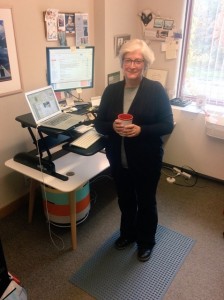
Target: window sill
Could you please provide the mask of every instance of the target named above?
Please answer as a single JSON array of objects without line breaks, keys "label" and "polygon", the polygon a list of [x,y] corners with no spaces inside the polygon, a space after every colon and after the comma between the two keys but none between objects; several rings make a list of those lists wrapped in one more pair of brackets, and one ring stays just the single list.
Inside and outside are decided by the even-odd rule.
[{"label": "window sill", "polygon": [[183,107],[171,105],[172,107],[172,109],[180,110],[183,111],[198,114],[206,114],[206,112],[211,113],[211,112],[213,113],[224,114],[224,107],[222,106],[211,105],[207,105],[203,108],[201,108],[197,107],[195,103],[193,103]]},{"label": "window sill", "polygon": [[212,105],[206,105],[205,109],[197,107],[194,103],[184,107],[173,106],[172,104],[172,109],[191,113],[196,114],[200,114],[205,123],[205,130],[207,135],[213,138],[215,138],[224,141],[224,107],[220,107]]}]

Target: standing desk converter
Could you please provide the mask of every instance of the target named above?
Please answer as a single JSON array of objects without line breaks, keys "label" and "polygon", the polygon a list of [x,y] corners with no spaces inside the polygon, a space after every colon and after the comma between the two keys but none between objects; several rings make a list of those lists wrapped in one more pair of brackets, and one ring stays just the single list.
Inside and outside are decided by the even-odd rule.
[{"label": "standing desk converter", "polygon": [[[81,134],[76,132],[73,128],[67,131],[63,131],[51,128],[39,127],[36,129],[36,124],[33,117],[31,113],[29,113],[16,117],[16,121],[20,123],[23,128],[27,128],[31,136],[33,142],[36,147],[38,146],[41,152],[46,151],[50,160],[51,158],[50,149],[60,144],[64,143],[63,147],[66,151],[71,152],[77,153],[85,156],[92,155],[103,149],[105,146],[105,142],[106,138],[104,136],[94,144],[87,149],[83,149],[73,146],[69,145],[71,141],[79,137]],[[37,130],[39,136],[39,140],[37,142],[37,134],[32,130]],[[93,121],[86,121],[82,123],[88,125],[89,123],[93,123]]]},{"label": "standing desk converter", "polygon": [[[76,228],[76,195],[75,191],[82,186],[90,179],[94,177],[109,167],[109,163],[104,153],[98,152],[95,153],[84,155],[72,152],[64,151],[62,145],[58,145],[54,150],[59,150],[55,153],[61,153],[60,155],[56,155],[54,160],[54,154],[50,154],[58,174],[59,174],[68,178],[66,180],[62,180],[50,174],[47,174],[42,171],[16,161],[13,158],[6,161],[5,165],[10,168],[31,178],[29,201],[29,222],[33,221],[32,220],[35,197],[35,191],[38,184],[41,183],[56,189],[69,195],[70,214],[71,230],[71,235],[72,249],[76,249],[77,245]],[[32,123],[21,123],[23,127],[31,127]],[[102,149],[103,145],[102,143],[97,147]],[[30,116],[25,115],[26,122]],[[56,141],[57,139],[57,133],[56,135]],[[24,118],[20,118],[20,120]]]}]

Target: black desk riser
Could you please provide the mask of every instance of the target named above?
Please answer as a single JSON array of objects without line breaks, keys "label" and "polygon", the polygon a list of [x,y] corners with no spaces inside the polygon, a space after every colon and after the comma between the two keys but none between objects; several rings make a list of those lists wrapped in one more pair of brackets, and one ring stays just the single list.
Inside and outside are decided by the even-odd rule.
[{"label": "black desk riser", "polygon": [[[36,149],[33,150],[28,153],[19,153],[13,158],[17,161],[36,169],[41,170],[45,173],[49,174],[62,180],[68,180],[68,177],[57,173],[55,170],[53,160],[57,158],[58,154],[51,154],[50,149],[58,145],[62,144],[62,151],[59,152],[63,155],[68,152],[76,153],[80,155],[87,156],[92,155],[102,150],[105,146],[106,138],[103,137],[100,139],[87,149],[83,149],[69,144],[77,138],[82,134],[76,132],[73,128],[66,131],[58,130],[51,128],[42,127],[40,126],[37,128],[35,121],[31,113],[27,114],[21,115],[16,117],[16,121],[20,122],[23,128],[27,128],[30,134]],[[43,158],[43,153],[45,150],[47,153],[47,158]],[[36,129],[40,138],[37,139],[36,134],[34,132]],[[88,125],[90,121],[82,123]],[[44,166],[40,166],[40,162],[42,162]],[[39,154],[40,158],[35,155]]]}]

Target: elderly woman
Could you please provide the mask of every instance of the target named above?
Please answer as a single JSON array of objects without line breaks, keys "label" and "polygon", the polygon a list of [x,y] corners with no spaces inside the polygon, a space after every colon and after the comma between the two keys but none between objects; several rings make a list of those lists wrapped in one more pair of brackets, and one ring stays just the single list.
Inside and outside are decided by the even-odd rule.
[{"label": "elderly woman", "polygon": [[[163,153],[162,142],[162,136],[171,133],[173,129],[173,117],[171,108],[167,94],[162,85],[158,82],[147,79],[144,75],[148,68],[154,60],[154,55],[152,51],[143,40],[134,39],[125,43],[121,48],[119,54],[120,61],[124,77],[122,81],[107,86],[103,93],[95,124],[96,130],[101,133],[108,136],[108,141],[106,147],[106,154],[110,164],[112,175],[114,179],[118,196],[118,202],[121,213],[120,230],[120,235],[115,243],[115,247],[120,250],[125,248],[135,242],[137,245],[137,256],[140,261],[146,261],[150,258],[152,250],[156,242],[155,237],[158,222],[158,218],[156,200],[156,192],[161,173]],[[117,116],[122,113],[128,113],[133,116],[133,120],[132,124],[124,125]]]}]

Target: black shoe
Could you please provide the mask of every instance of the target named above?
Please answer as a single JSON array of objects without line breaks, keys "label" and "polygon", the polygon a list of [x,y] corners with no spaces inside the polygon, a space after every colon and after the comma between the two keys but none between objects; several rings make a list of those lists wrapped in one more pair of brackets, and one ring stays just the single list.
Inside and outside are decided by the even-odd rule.
[{"label": "black shoe", "polygon": [[144,262],[148,261],[151,255],[152,251],[152,249],[150,248],[140,248],[142,247],[138,248],[138,259],[139,261]]},{"label": "black shoe", "polygon": [[124,249],[129,245],[135,241],[133,240],[129,240],[122,237],[119,237],[115,242],[115,248],[118,250],[122,250]]}]

